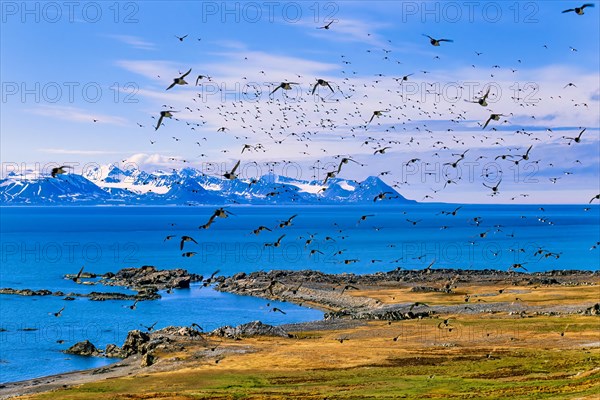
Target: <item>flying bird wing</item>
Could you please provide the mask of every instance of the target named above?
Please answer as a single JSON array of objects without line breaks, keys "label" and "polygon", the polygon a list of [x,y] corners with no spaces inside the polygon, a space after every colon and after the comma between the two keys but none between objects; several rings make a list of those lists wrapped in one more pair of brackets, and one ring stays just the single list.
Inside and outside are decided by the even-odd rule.
[{"label": "flying bird wing", "polygon": [[318,85],[318,81],[313,87],[312,92],[311,94],[315,95],[314,94]]},{"label": "flying bird wing", "polygon": [[161,125],[162,122],[164,118],[165,117],[161,114],[159,118],[158,122],[155,128],[155,131],[158,130]]},{"label": "flying bird wing", "polygon": [[488,125],[491,120],[492,120],[492,116],[491,115],[485,123],[482,129],[485,129]]},{"label": "flying bird wing", "polygon": [[82,266],[80,270],[74,280],[74,281],[78,281],[80,278],[83,271],[85,267],[86,266]]},{"label": "flying bird wing", "polygon": [[235,174],[235,172],[239,166],[241,161],[242,160],[238,160],[238,161],[235,165],[231,172],[231,174]]},{"label": "flying bird wing", "polygon": [[180,79],[184,79],[185,77],[191,73],[192,69],[191,67],[187,72],[180,77]]}]

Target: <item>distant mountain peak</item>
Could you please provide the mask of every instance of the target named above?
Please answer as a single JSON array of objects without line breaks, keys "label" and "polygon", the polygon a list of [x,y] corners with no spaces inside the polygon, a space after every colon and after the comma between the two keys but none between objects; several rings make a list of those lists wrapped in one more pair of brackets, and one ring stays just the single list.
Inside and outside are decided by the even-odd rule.
[{"label": "distant mountain peak", "polygon": [[61,175],[55,178],[45,177],[33,173],[23,174],[8,174],[5,179],[0,180],[0,205],[14,205],[33,204],[40,205],[75,204],[98,205],[122,204],[131,205],[153,205],[254,204],[348,204],[373,203],[375,197],[384,192],[393,193],[379,202],[412,203],[378,177],[370,176],[361,182],[337,178],[329,179],[326,185],[316,180],[308,181],[277,175],[271,172],[256,179],[242,179],[228,180],[221,177],[207,175],[196,169],[188,167],[180,170],[147,172],[133,168],[123,169],[114,163],[87,170],[84,176],[73,174]]}]

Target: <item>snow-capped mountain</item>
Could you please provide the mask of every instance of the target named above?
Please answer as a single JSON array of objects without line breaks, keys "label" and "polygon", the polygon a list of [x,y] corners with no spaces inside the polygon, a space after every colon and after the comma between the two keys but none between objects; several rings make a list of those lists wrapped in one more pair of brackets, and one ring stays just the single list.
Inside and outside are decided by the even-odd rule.
[{"label": "snow-capped mountain", "polygon": [[255,179],[240,179],[230,180],[205,174],[199,170],[186,168],[180,170],[147,172],[133,168],[129,169],[122,169],[115,165],[107,165],[88,170],[83,175],[71,174],[59,175],[55,178],[28,173],[19,175],[12,173],[0,181],[0,205],[43,205],[74,204],[97,205],[175,205],[268,204],[345,204],[373,203],[378,195],[386,193],[384,198],[376,201],[385,203],[392,202],[408,203],[413,201],[405,198],[377,177],[372,176],[361,182],[336,178],[329,179],[326,185],[319,181],[307,181],[271,174]]}]

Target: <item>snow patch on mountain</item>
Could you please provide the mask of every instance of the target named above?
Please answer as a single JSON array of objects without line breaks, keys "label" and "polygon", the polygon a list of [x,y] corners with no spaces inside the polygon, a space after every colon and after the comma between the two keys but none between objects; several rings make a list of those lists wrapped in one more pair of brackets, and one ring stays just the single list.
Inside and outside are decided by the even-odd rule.
[{"label": "snow patch on mountain", "polygon": [[68,204],[105,205],[116,204],[139,205],[199,205],[208,204],[221,205],[234,203],[243,204],[340,204],[373,203],[375,198],[381,193],[387,192],[386,199],[380,202],[414,202],[406,199],[379,178],[372,176],[361,182],[336,178],[329,179],[326,185],[316,180],[308,181],[270,174],[254,179],[242,179],[228,180],[221,177],[206,175],[200,171],[192,168],[185,168],[180,170],[147,172],[133,168],[122,169],[113,164],[88,169],[83,176],[71,173],[58,176],[54,178],[29,171],[22,174],[11,173],[4,179],[0,180],[0,204],[7,205],[38,204]]}]

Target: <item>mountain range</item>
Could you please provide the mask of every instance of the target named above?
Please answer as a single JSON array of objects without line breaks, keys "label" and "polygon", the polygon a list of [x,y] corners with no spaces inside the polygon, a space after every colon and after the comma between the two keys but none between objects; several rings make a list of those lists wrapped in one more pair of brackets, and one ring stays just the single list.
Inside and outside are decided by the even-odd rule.
[{"label": "mountain range", "polygon": [[12,172],[0,181],[0,205],[65,205],[69,204],[92,205],[209,205],[244,204],[372,204],[380,193],[386,193],[385,198],[376,200],[383,203],[415,203],[407,199],[377,177],[371,176],[361,182],[336,178],[329,179],[324,186],[322,181],[306,181],[273,174],[265,175],[255,179],[240,179],[228,180],[220,177],[210,176],[194,168],[185,168],[168,172],[159,170],[151,173],[134,168],[124,170],[112,164],[87,170],[83,175],[71,174],[58,175],[54,178],[29,172],[19,174]]}]

